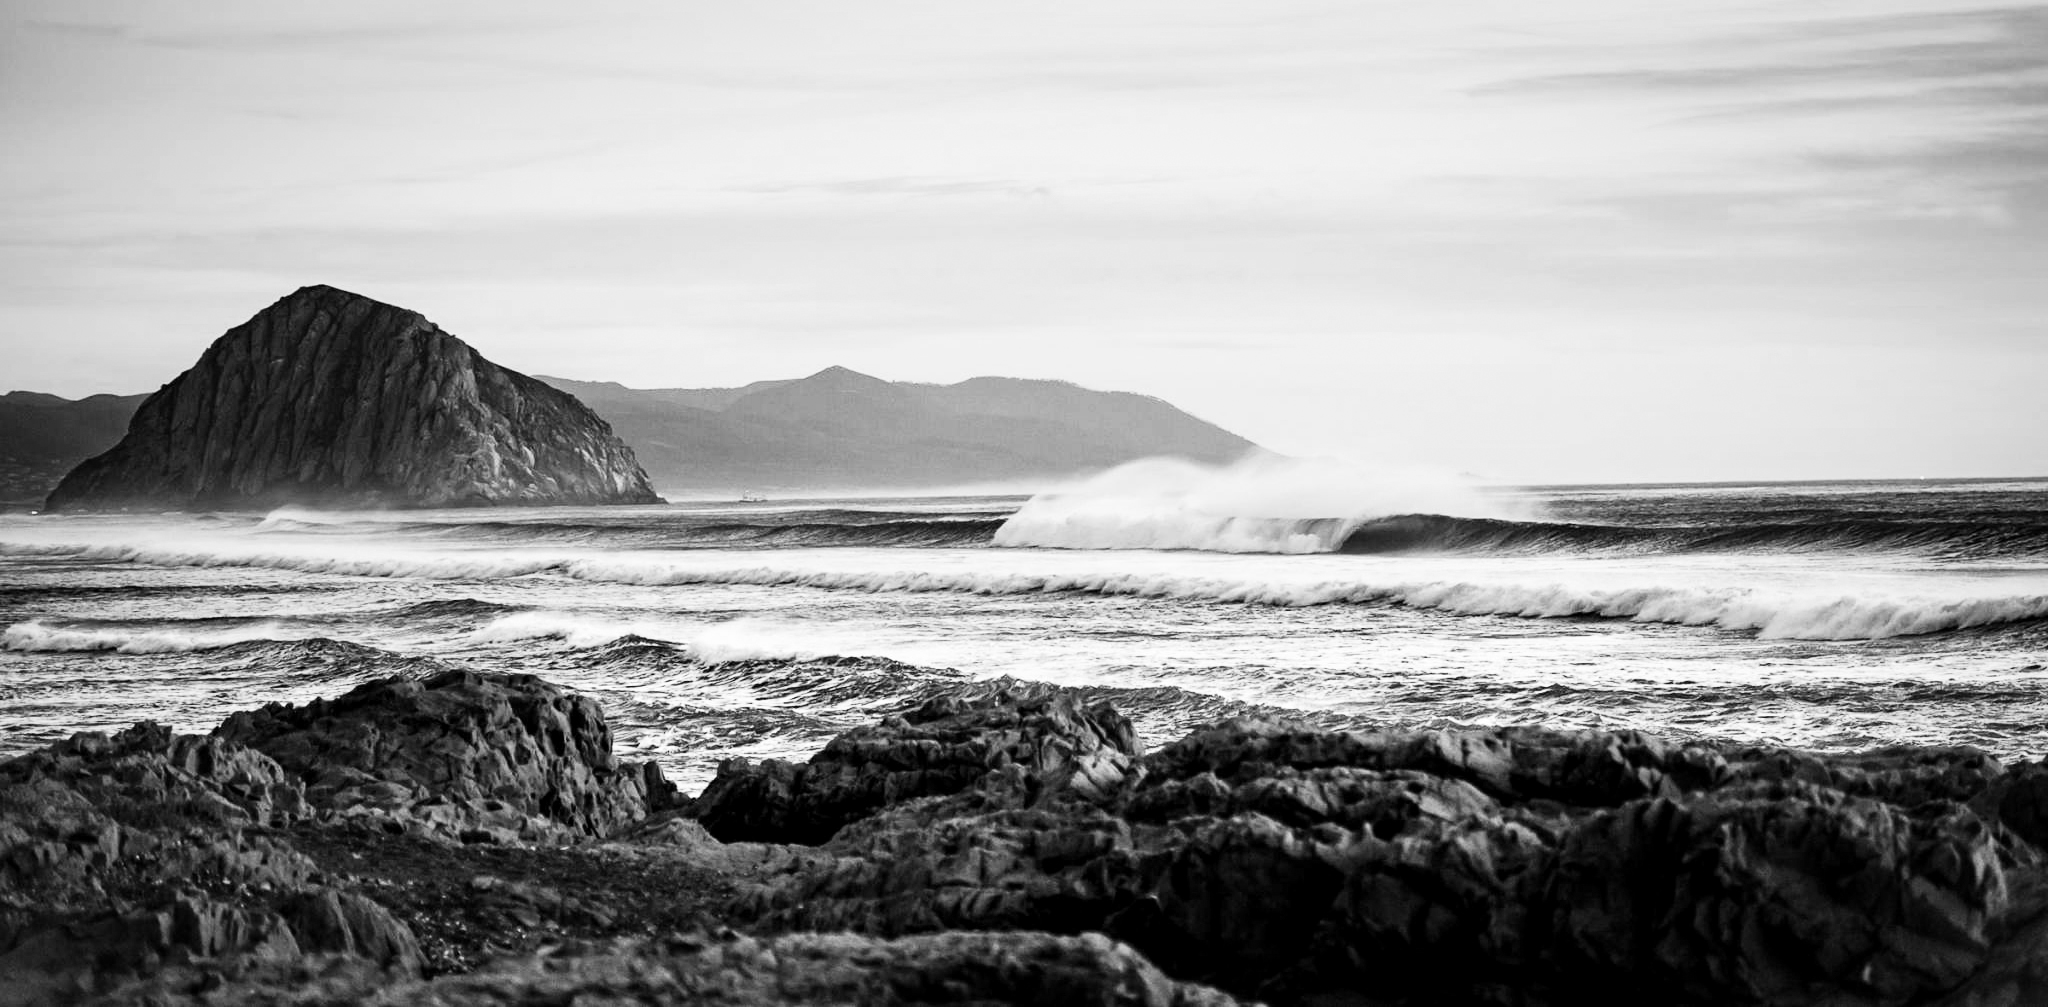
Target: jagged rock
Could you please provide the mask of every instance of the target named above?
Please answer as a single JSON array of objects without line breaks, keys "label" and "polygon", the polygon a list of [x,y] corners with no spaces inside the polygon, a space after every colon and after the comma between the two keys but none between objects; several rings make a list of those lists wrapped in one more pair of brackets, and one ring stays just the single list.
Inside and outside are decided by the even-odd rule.
[{"label": "jagged rock", "polygon": [[742,842],[724,843],[709,834],[700,821],[686,815],[685,810],[677,809],[651,816],[619,837],[620,841],[638,848],[656,847],[673,850],[693,863],[716,871],[729,878],[754,881],[773,876],[792,874],[806,868],[829,862],[832,856],[816,848],[801,845]]},{"label": "jagged rock", "polygon": [[285,845],[244,831],[247,826],[284,824],[308,813],[300,785],[269,757],[216,738],[174,735],[163,726],[146,722],[114,736],[91,732],[0,764],[0,893],[22,893],[46,909],[67,909],[103,901],[111,877],[118,873],[126,884],[145,887],[194,878],[237,885],[298,885],[314,872],[311,865]]},{"label": "jagged rock", "polygon": [[[1619,995],[1636,1003],[1893,1005],[1920,1002],[1967,985],[2022,916],[2012,877],[2041,881],[2040,854],[1957,802],[2001,778],[1998,763],[1970,750],[1905,750],[1841,757],[1670,744],[1642,733],[1538,730],[1332,732],[1250,718],[1218,724],[1155,752],[1111,787],[1025,803],[1015,795],[1050,792],[1037,768],[1061,779],[1061,761],[1009,765],[942,796],[867,798],[880,804],[817,848],[831,858],[797,863],[743,895],[734,909],[763,930],[842,928],[883,935],[962,928],[1106,932],[1127,941],[1173,975],[1286,1002],[1369,996],[1400,1003],[1577,1004]],[[834,743],[834,777],[861,779],[854,755],[895,760],[896,748]],[[790,766],[784,794],[801,795],[806,774]],[[2033,973],[2011,965],[2001,974],[2022,986]],[[890,723],[859,738],[901,736]],[[986,703],[974,717],[1009,723]]]},{"label": "jagged rock", "polygon": [[1590,974],[1629,980],[1640,990],[1683,991],[1692,1002],[1802,1004],[1853,990],[1865,1003],[1908,1003],[1958,985],[1985,961],[1994,924],[2010,908],[2007,878],[1989,827],[1962,808],[1911,816],[1896,807],[1805,784],[1734,789],[1688,802],[1648,801],[1595,817],[1569,833],[1544,883],[1551,939],[1548,958],[1564,967],[1584,961]]},{"label": "jagged rock", "polygon": [[301,783],[267,755],[217,737],[181,736],[148,722],[113,736],[88,732],[0,765],[0,1003],[64,1003],[177,962],[287,961],[307,952],[359,957],[405,973],[417,970],[421,957],[408,929],[374,902],[323,887],[316,865],[267,829],[303,820],[310,812]]},{"label": "jagged rock", "polygon": [[[1265,719],[1215,724],[1141,759],[1124,719],[1067,691],[1001,681],[972,687],[837,739],[807,765],[730,772],[685,810],[650,769],[617,765],[596,704],[529,677],[444,671],[423,680],[386,679],[333,700],[235,715],[211,738],[178,737],[155,725],[72,740],[0,765],[0,987],[29,1003],[69,1002],[118,985],[116,1001],[517,1003],[690,997],[718,1002],[1213,1002],[1157,972],[1283,1003],[1555,1006],[1616,1001],[1763,1007],[1986,1007],[2029,1003],[2048,990],[2048,878],[2041,842],[2043,766],[2005,767],[1971,749],[1898,749],[1848,756],[1668,743],[1633,732],[1508,730],[1331,732]],[[700,912],[718,905],[758,938],[564,947],[543,959],[524,958],[566,931],[587,939],[719,925]],[[720,841],[719,822],[814,841],[816,845]],[[503,960],[475,975],[413,980],[420,967],[471,969],[495,954]],[[457,849],[389,832],[482,844]]]},{"label": "jagged rock", "polygon": [[1730,775],[1736,779],[1764,782],[1793,781],[1806,782],[1908,808],[1930,801],[1971,802],[1998,781],[2012,779],[1999,759],[1972,747],[1895,747],[1848,755],[1821,756],[1792,750],[1748,748],[1729,754]]},{"label": "jagged rock", "polygon": [[417,972],[422,956],[415,936],[385,908],[359,895],[325,888],[298,892],[281,903],[280,912],[305,951],[341,954],[369,961],[379,966],[409,972]]},{"label": "jagged rock", "polygon": [[1129,901],[1140,872],[1128,826],[1113,816],[1081,805],[1057,809],[1015,809],[935,820],[919,814],[883,814],[843,832],[821,850],[832,857],[806,863],[742,899],[740,914],[771,930],[853,930],[890,936],[947,929],[1040,929],[1073,932],[1100,929],[1102,920]]},{"label": "jagged rock", "polygon": [[1066,794],[1093,801],[1110,801],[1135,774],[1139,747],[1131,723],[1107,705],[1085,706],[1072,692],[1003,679],[957,693],[939,696],[906,713],[839,735],[806,764],[728,760],[693,806],[693,812],[719,840],[820,844],[844,826],[884,807],[922,797],[957,793],[979,786],[996,789],[1008,781],[1022,784],[1014,799],[1020,806]]},{"label": "jagged rock", "polygon": [[[614,759],[610,731],[598,704],[531,676],[451,670],[420,680],[397,678],[367,683],[334,700],[317,700],[302,706],[275,704],[231,715],[216,731],[217,736],[263,751],[306,780],[310,800],[342,817],[382,817],[393,831],[416,831],[478,841],[561,838],[548,821],[585,836],[605,836],[632,824],[667,802],[674,791],[654,764],[622,765]],[[527,824],[524,815],[545,820]]]},{"label": "jagged rock", "polygon": [[1971,806],[1982,815],[2000,821],[2015,834],[2038,848],[2048,851],[2048,759],[2042,762],[2022,764],[1999,778],[1970,800]]},{"label": "jagged rock", "polygon": [[47,498],[46,510],[266,509],[284,504],[441,507],[486,504],[595,504],[659,502],[632,453],[600,418],[571,395],[487,360],[416,313],[328,286],[309,286],[283,298],[215,341],[194,366],[142,402],[117,446],[78,465]]},{"label": "jagged rock", "polygon": [[1641,797],[1674,794],[1716,785],[1729,777],[1726,760],[1718,751],[1698,745],[1674,746],[1641,732],[1562,731],[1522,728],[1486,730],[1398,732],[1331,732],[1264,718],[1236,718],[1197,732],[1150,755],[1145,761],[1148,774],[1182,780],[1207,771],[1224,779],[1259,777],[1286,768],[1301,770],[1340,766],[1388,771],[1410,770],[1467,782],[1503,801],[1546,800],[1581,806],[1613,806]]},{"label": "jagged rock", "polygon": [[933,934],[887,941],[847,934],[794,934],[768,938],[682,936],[585,948],[541,957],[503,961],[477,973],[395,984],[361,967],[340,971],[274,968],[225,984],[195,976],[158,981],[124,991],[131,1001],[163,1005],[274,1005],[348,1003],[445,1007],[587,1003],[692,1003],[778,1007],[960,1003],[1040,1007],[1228,1007],[1239,1002],[1215,990],[1170,979],[1129,948],[1100,935],[1063,936],[1026,932]]}]

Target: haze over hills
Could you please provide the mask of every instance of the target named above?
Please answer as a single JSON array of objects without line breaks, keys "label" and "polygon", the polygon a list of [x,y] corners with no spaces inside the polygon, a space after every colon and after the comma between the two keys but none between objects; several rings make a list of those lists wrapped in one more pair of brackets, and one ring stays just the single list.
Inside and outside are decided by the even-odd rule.
[{"label": "haze over hills", "polygon": [[[1147,395],[1089,390],[1063,381],[979,377],[949,385],[890,382],[837,366],[805,378],[758,381],[739,388],[631,389],[620,384],[539,376],[537,380],[576,397],[596,412],[633,451],[659,491],[708,495],[823,489],[917,489],[992,483],[1032,484],[1162,455],[1213,463],[1227,462],[1257,449],[1255,444]],[[0,503],[37,506],[71,467],[116,445],[145,395],[97,395],[75,401],[31,391],[0,395]]]},{"label": "haze over hills", "polygon": [[1258,446],[1154,397],[1124,392],[1101,392],[1058,381],[982,376],[947,386],[888,381],[835,366],[801,379],[760,381],[735,389],[632,389],[616,383],[537,377],[575,395],[614,425],[662,492],[714,494],[807,489],[932,488],[982,483],[1027,483],[1071,476],[1161,454],[1212,463],[1230,462]]},{"label": "haze over hills", "polygon": [[38,505],[66,473],[81,461],[110,449],[121,439],[137,407],[147,398],[147,394],[118,395],[98,394],[75,400],[38,392],[12,391],[0,396],[0,504]]}]

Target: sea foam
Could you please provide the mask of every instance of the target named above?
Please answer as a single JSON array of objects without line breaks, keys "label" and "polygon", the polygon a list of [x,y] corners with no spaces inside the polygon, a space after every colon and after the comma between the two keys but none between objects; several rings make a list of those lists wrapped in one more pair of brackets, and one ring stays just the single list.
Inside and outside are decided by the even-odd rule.
[{"label": "sea foam", "polygon": [[1471,481],[1428,471],[1371,470],[1340,462],[1255,455],[1228,466],[1214,467],[1173,459],[1148,459],[1120,466],[1074,486],[1035,496],[995,532],[994,545],[1075,549],[1155,549],[1250,553],[1302,554],[1335,552],[1361,523],[1388,515],[1421,513],[1484,517],[1510,517],[1506,503],[1484,496]]},{"label": "sea foam", "polygon": [[879,651],[889,649],[870,639],[858,639],[794,622],[753,618],[744,618],[701,624],[620,620],[579,612],[544,611],[510,614],[482,626],[468,637],[472,642],[495,643],[532,639],[557,639],[574,648],[593,648],[631,637],[679,645],[700,662],[708,664],[753,660],[809,660],[834,656],[883,656]]},{"label": "sea foam", "polygon": [[272,621],[211,630],[174,630],[109,626],[51,626],[38,620],[9,625],[0,636],[0,649],[25,652],[113,652],[129,654],[169,653],[216,649],[250,641],[296,639],[305,636],[303,632]]}]

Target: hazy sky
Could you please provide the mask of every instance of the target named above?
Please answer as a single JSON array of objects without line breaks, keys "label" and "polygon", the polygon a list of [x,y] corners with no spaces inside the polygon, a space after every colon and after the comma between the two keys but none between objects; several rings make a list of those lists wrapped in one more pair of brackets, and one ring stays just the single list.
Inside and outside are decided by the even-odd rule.
[{"label": "hazy sky", "polygon": [[2048,473],[2048,6],[1992,7],[1927,0],[1358,2],[516,4],[0,3],[0,386],[77,394],[155,389],[226,329],[297,286],[323,281],[419,310],[497,361],[525,371],[646,386],[723,386],[842,365],[890,379],[948,381],[992,373],[1154,393],[1275,449],[1540,481]]}]

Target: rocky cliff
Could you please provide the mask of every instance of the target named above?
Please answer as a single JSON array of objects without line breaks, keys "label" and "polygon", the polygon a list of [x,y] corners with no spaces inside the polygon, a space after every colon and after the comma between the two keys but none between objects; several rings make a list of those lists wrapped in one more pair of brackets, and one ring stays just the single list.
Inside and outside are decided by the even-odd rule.
[{"label": "rocky cliff", "polygon": [[430,507],[502,504],[600,504],[657,502],[645,473],[607,423],[569,394],[492,363],[420,314],[327,286],[310,286],[290,294],[217,340],[192,368],[142,402],[120,444],[76,467],[49,496],[48,510],[267,508],[280,505]]}]

